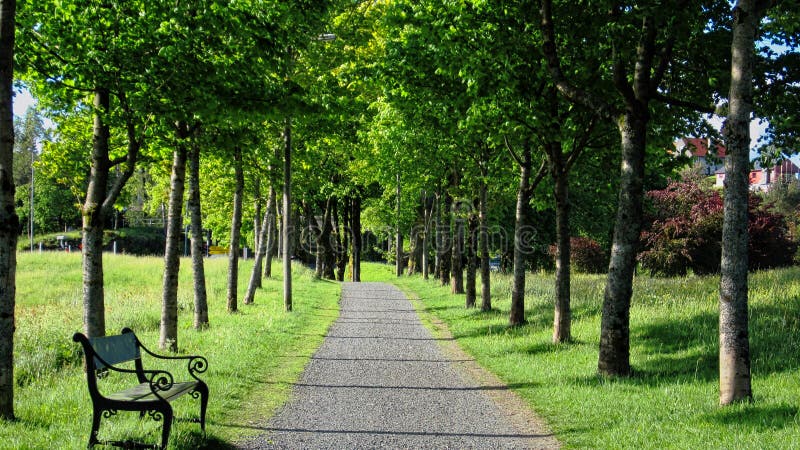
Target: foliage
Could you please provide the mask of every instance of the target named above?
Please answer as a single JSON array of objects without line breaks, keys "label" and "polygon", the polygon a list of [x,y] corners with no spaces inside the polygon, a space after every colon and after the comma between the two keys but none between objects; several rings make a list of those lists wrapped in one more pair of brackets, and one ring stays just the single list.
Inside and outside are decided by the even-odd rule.
[{"label": "foliage", "polygon": [[[717,273],[720,269],[723,204],[719,191],[704,189],[694,182],[671,182],[667,189],[650,191],[646,194],[651,203],[649,223],[641,235],[642,248],[638,257],[642,267],[651,273],[669,276],[684,276],[690,270],[697,274]],[[787,266],[791,263],[798,245],[790,239],[786,222],[782,215],[770,211],[758,196],[751,195],[749,203],[749,268],[753,270]]]},{"label": "foliage", "polygon": [[572,237],[570,240],[570,261],[573,268],[580,273],[597,274],[606,273],[608,266],[608,256],[606,251],[595,241],[589,238],[581,237]]}]

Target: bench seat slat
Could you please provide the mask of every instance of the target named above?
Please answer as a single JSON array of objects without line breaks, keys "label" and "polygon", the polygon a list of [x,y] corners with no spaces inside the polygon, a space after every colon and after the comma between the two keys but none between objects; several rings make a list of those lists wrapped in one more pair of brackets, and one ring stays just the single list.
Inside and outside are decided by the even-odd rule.
[{"label": "bench seat slat", "polygon": [[[131,402],[157,401],[158,399],[151,391],[149,383],[141,383],[141,384],[125,390],[108,395],[107,398],[113,400]],[[159,395],[166,400],[172,399],[189,392],[197,386],[197,382],[179,382],[173,384],[171,389],[164,391],[159,391]]]}]

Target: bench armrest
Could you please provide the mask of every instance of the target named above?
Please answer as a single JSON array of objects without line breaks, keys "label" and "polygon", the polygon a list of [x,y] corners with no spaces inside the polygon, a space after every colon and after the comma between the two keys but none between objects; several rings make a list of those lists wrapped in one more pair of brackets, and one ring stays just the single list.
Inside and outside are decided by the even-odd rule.
[{"label": "bench armrest", "polygon": [[[196,374],[204,373],[208,367],[208,363],[205,357],[197,355],[170,356],[158,354],[151,351],[140,342],[136,336],[137,343],[141,349],[145,351],[149,355],[155,358],[165,360],[188,360],[187,369],[191,377],[199,381],[201,381]],[[128,332],[133,333],[133,331],[126,327],[122,329],[122,333]]]}]

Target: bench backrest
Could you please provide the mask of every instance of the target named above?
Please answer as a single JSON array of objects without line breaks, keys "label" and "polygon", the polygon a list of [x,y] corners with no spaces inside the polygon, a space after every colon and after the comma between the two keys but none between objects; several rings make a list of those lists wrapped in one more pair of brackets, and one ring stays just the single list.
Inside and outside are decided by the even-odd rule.
[{"label": "bench backrest", "polygon": [[92,338],[88,339],[95,353],[94,362],[95,370],[103,369],[107,366],[97,356],[107,363],[113,365],[134,360],[141,358],[141,353],[134,333],[130,332],[111,336]]}]

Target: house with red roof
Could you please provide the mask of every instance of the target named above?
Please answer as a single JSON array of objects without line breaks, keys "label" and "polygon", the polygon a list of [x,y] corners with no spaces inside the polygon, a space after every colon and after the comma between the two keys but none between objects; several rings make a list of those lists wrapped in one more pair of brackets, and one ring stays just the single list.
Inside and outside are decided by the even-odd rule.
[{"label": "house with red roof", "polygon": [[[694,167],[708,176],[715,175],[715,186],[723,188],[725,176],[724,162],[726,155],[726,147],[721,143],[712,141],[706,138],[683,138],[678,140],[674,144],[679,155],[684,155],[690,158]],[[758,160],[754,161],[754,166],[751,170],[749,176],[750,190],[767,191],[777,180],[800,180],[800,168],[790,160],[786,159],[771,167],[762,167]]]}]

